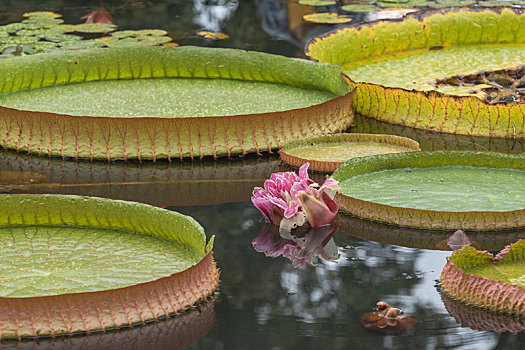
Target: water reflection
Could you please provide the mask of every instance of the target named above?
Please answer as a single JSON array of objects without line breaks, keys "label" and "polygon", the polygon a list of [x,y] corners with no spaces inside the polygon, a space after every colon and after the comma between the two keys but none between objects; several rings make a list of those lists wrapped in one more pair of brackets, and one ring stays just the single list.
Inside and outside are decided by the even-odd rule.
[{"label": "water reflection", "polygon": [[334,234],[338,231],[338,227],[334,225],[312,228],[314,227],[300,227],[289,232],[280,232],[278,226],[267,223],[261,227],[257,236],[253,239],[252,243],[255,250],[264,254],[268,257],[274,258],[282,256],[290,260],[294,267],[305,267],[307,263],[314,266],[316,259],[321,259],[327,261],[336,261],[339,257],[338,250],[333,239]]},{"label": "water reflection", "polygon": [[477,231],[468,231],[462,235],[458,234],[454,235],[454,231],[419,229],[396,226],[362,219],[339,212],[334,221],[340,228],[340,230],[352,236],[387,244],[402,246],[407,247],[449,251],[457,249],[464,245],[468,245],[467,238],[471,245],[477,249],[492,251],[499,251],[509,244],[516,242],[519,239],[525,238],[525,230]]},{"label": "water reflection", "polygon": [[6,340],[0,341],[0,349],[17,349],[21,350],[40,349],[115,349],[123,350],[130,349],[182,349],[187,347],[210,332],[214,325],[215,314],[214,299],[203,302],[199,307],[163,320],[155,321],[143,325],[109,331],[97,332],[92,334],[69,336],[64,336],[53,338],[40,338],[33,340],[25,339],[21,341],[15,340]]},{"label": "water reflection", "polygon": [[455,300],[442,291],[441,297],[447,310],[456,321],[459,324],[463,327],[468,327],[477,330],[492,330],[498,333],[508,332],[514,334],[525,331],[525,317],[521,317],[516,315],[512,315],[490,311]]},{"label": "water reflection", "polygon": [[239,4],[236,0],[194,0],[193,8],[194,14],[193,22],[202,28],[202,29],[214,32],[220,32],[225,22],[233,16]]},{"label": "water reflection", "polygon": [[249,200],[254,187],[262,185],[269,174],[278,170],[279,160],[275,157],[251,157],[234,159],[206,160],[199,162],[170,163],[166,162],[141,162],[117,163],[95,162],[75,162],[54,158],[25,155],[5,150],[0,150],[0,191],[6,193],[43,193],[84,195],[136,201],[161,206],[204,205]]},{"label": "water reflection", "polygon": [[[211,206],[191,207],[178,207],[174,209],[197,218],[208,234],[216,234],[214,251],[216,260],[221,271],[221,294],[216,304],[216,325],[208,335],[188,348],[193,349],[307,349],[436,349],[441,348],[490,349],[501,344],[512,344],[507,349],[518,349],[520,335],[505,337],[489,331],[477,331],[459,327],[444,307],[435,282],[451,252],[402,247],[363,240],[337,231],[333,238],[341,255],[336,263],[320,259],[316,265],[297,270],[287,259],[269,259],[253,249],[252,242],[264,223],[257,209],[249,201]],[[392,335],[375,334],[364,329],[359,322],[361,315],[371,310],[379,299],[399,308],[417,320],[416,326],[408,332]]]},{"label": "water reflection", "polygon": [[420,145],[421,151],[456,150],[488,151],[515,154],[525,153],[525,139],[521,138],[515,139],[496,138],[440,133],[383,122],[356,113],[351,131],[358,133],[391,134],[410,138],[416,140]]}]

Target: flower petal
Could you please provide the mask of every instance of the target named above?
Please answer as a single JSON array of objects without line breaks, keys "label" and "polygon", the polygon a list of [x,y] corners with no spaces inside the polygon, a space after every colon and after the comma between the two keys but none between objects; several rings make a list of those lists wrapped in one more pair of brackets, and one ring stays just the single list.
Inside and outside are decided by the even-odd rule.
[{"label": "flower petal", "polygon": [[[318,227],[330,224],[333,220],[338,210],[333,211],[334,207],[330,208],[327,204],[305,192],[301,192],[297,195],[301,201],[303,210],[309,223],[313,227]],[[329,204],[335,204],[336,207],[338,205],[334,202]]]}]

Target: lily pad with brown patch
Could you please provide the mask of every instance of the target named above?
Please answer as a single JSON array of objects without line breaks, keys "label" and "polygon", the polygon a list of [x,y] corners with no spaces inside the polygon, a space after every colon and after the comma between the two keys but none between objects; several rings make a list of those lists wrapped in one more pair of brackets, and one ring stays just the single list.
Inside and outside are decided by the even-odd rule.
[{"label": "lily pad with brown patch", "polygon": [[495,256],[485,251],[479,251],[471,247],[465,247],[455,252],[449,257],[440,277],[440,285],[444,292],[461,301],[494,311],[517,315],[521,317],[525,316],[525,272],[523,268],[525,261],[525,240],[521,240],[508,246]]},{"label": "lily pad with brown patch", "polygon": [[343,134],[323,135],[296,140],[286,144],[279,152],[281,158],[285,163],[298,168],[309,161],[310,165],[310,170],[331,173],[335,171],[339,165],[352,158],[374,155],[413,151],[420,151],[419,145],[416,141],[403,137],[391,135],[369,134]]},{"label": "lily pad with brown patch", "polygon": [[[360,82],[353,104],[356,112],[384,121],[433,131],[472,135],[514,138],[525,138],[525,120],[523,116],[523,101],[507,97],[520,95],[520,78],[512,78],[516,85],[499,87],[492,83],[499,81],[490,78],[518,69],[525,63],[525,14],[521,9],[504,7],[456,7],[423,11],[410,14],[399,20],[384,20],[341,27],[309,41],[306,47],[306,54],[319,61],[339,64],[356,85]],[[461,77],[478,76],[492,82],[470,86],[461,82],[453,83]],[[493,92],[495,97],[487,99]],[[508,95],[509,88],[514,92]]]}]

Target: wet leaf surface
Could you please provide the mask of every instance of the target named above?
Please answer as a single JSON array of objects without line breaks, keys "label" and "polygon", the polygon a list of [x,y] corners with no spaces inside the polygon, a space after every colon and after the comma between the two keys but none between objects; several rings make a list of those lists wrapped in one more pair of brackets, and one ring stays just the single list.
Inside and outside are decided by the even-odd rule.
[{"label": "wet leaf surface", "polygon": [[353,19],[349,17],[344,15],[340,15],[336,13],[316,13],[312,14],[308,14],[304,16],[303,15],[303,20],[314,23],[324,24],[347,23],[349,22]]}]

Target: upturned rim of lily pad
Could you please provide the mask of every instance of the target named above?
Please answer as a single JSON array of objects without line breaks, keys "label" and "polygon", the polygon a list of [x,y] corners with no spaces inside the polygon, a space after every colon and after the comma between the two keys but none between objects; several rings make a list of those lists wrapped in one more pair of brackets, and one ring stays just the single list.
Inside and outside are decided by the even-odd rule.
[{"label": "upturned rim of lily pad", "polygon": [[[366,219],[402,226],[427,229],[464,230],[474,230],[478,231],[493,230],[518,229],[525,227],[525,208],[511,211],[443,211],[398,207],[359,199],[340,193],[335,198],[342,211]],[[332,178],[340,182],[357,175],[391,169],[438,167],[455,165],[494,168],[503,168],[525,170],[525,157],[517,155],[511,155],[487,152],[459,151],[437,151],[433,152],[412,152],[381,155],[351,159],[342,165],[333,173]]]},{"label": "upturned rim of lily pad", "polygon": [[151,281],[114,289],[106,289],[92,292],[70,293],[29,297],[0,297],[0,339],[67,335],[139,325],[152,320],[168,317],[192,307],[212,296],[218,286],[219,274],[212,256],[213,236],[207,244],[203,228],[191,217],[145,204],[93,197],[57,195],[16,195],[2,194],[0,198],[0,226],[16,227],[21,226],[89,227],[118,230],[153,236],[157,236],[180,243],[196,254],[202,260],[185,270]]},{"label": "upturned rim of lily pad", "polygon": [[228,156],[252,152],[271,151],[291,140],[312,135],[341,132],[351,125],[353,118],[351,102],[354,93],[338,66],[259,52],[230,49],[194,47],[152,47],[131,46],[122,48],[98,48],[21,57],[0,61],[0,94],[59,84],[80,83],[88,81],[160,78],[187,78],[224,79],[278,83],[329,92],[337,97],[325,102],[307,107],[266,113],[178,118],[173,116],[128,118],[100,116],[93,117],[30,111],[0,107],[0,123],[4,126],[0,135],[0,146],[22,152],[59,156],[63,158],[120,160],[135,159],[162,159]]},{"label": "upturned rim of lily pad", "polygon": [[470,266],[489,265],[494,265],[508,261],[525,261],[525,240],[521,239],[500,251],[496,256],[486,251],[479,251],[472,247],[468,246],[454,252],[451,256],[447,258],[447,262],[441,273],[439,283],[443,291],[458,300],[464,302],[494,311],[517,315],[521,317],[525,315],[525,288],[515,284],[510,284],[469,273],[464,272],[463,269]]},{"label": "upturned rim of lily pad", "polygon": [[[490,7],[472,6],[429,9],[410,13],[401,18],[391,19],[383,19],[362,23],[341,26],[329,32],[310,39],[305,46],[305,55],[313,60],[343,65],[349,62],[369,57],[415,49],[428,49],[457,44],[462,44],[457,29],[451,29],[450,25],[459,13],[465,16],[473,16],[470,27],[462,32],[472,32],[479,29],[478,23],[487,15],[486,22],[501,29],[495,42],[492,37],[482,32],[477,42],[466,42],[471,43],[524,43],[525,39],[523,35],[519,37],[512,29],[508,17],[512,16],[525,17],[525,12],[521,8],[498,6]],[[379,84],[364,82],[357,83],[350,78],[350,85],[358,88],[353,103],[354,111],[382,121],[439,132],[477,136],[483,136],[507,138],[525,138],[525,122],[522,117],[523,113],[523,104],[518,102],[508,102],[491,105],[474,96],[457,96],[432,90],[426,91],[410,90],[399,87],[386,87]],[[407,41],[399,40],[399,25],[405,25],[409,33],[414,33],[414,38],[407,36]],[[441,28],[446,28],[447,34],[430,36],[430,29]],[[357,36],[362,36],[365,43],[360,43]],[[367,51],[361,56],[357,56],[361,50]],[[416,38],[418,33],[427,40]],[[517,25],[521,23],[516,20],[513,24]],[[351,45],[361,45],[358,49]],[[462,24],[470,22],[463,19]],[[378,37],[373,35],[377,29]]]},{"label": "upturned rim of lily pad", "polygon": [[[286,143],[279,152],[282,161],[291,166],[299,168],[306,163],[310,163],[310,170],[327,173],[333,173],[345,161],[326,161],[315,159],[307,159],[289,154],[296,148],[307,146],[315,147],[345,142],[352,143],[368,143],[372,142],[406,148],[406,152],[416,151],[420,151],[419,143],[414,140],[405,137],[393,135],[381,134],[344,133],[343,133],[337,133],[339,134],[323,135],[303,138]],[[348,159],[360,157],[359,155]]]}]

